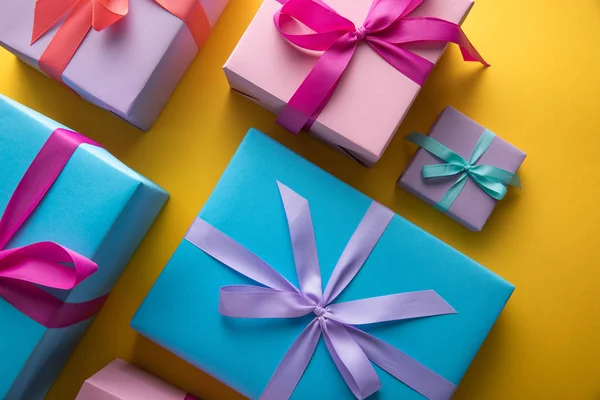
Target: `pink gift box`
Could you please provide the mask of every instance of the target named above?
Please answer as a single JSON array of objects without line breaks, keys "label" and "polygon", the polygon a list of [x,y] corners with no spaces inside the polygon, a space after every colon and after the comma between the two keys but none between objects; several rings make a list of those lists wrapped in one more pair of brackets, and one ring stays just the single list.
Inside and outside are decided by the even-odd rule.
[{"label": "pink gift box", "polygon": [[85,382],[75,400],[197,400],[196,398],[158,378],[120,359],[116,359]]},{"label": "pink gift box", "polygon": [[[420,90],[420,86],[394,68],[365,43],[360,43],[332,98],[312,126],[310,132],[363,164],[372,165],[381,157]],[[275,0],[265,0],[225,65],[224,70],[232,88],[245,96],[275,113],[280,112],[317,62],[319,55],[296,48],[285,40],[276,29],[272,18],[282,5]],[[456,23],[461,23],[474,3],[470,0],[426,0],[412,15],[437,17]],[[343,16],[353,21],[356,26],[362,26],[373,0],[325,0],[325,2]],[[437,62],[446,46],[419,47],[415,53],[433,62]]]},{"label": "pink gift box", "polygon": [[[186,24],[152,0],[129,0],[129,13],[119,22],[100,32],[90,30],[61,77],[63,81],[84,99],[117,115],[142,130],[148,130],[153,124],[180,80],[198,52],[198,48]],[[59,26],[55,27],[31,45],[35,0],[0,0],[0,45],[34,68],[40,70],[39,59],[58,30]],[[211,26],[214,26],[229,0],[199,0],[205,11]]]}]

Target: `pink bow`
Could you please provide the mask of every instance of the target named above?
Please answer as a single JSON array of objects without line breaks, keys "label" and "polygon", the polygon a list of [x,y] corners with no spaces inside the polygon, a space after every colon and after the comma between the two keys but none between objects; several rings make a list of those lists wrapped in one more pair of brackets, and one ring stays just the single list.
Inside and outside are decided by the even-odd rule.
[{"label": "pink bow", "polygon": [[[438,18],[408,16],[425,0],[374,0],[363,26],[357,28],[351,21],[343,17],[319,0],[277,0],[284,5],[274,16],[275,25],[283,37],[296,46],[309,50],[324,52],[317,63],[298,89],[279,116],[278,123],[293,133],[297,133],[321,112],[331,97],[349,63],[353,56],[359,42],[364,40],[382,57],[399,71],[418,84],[422,86],[435,64],[407,49],[405,45],[454,42],[460,46],[465,61],[480,61],[484,66],[489,66],[472,45],[458,25]],[[312,30],[312,33],[288,33],[283,27],[294,19]]]},{"label": "pink bow", "polygon": [[63,246],[53,242],[42,242],[11,249],[5,249],[7,245],[47,193],[78,146],[83,143],[98,144],[77,133],[58,128],[52,134],[32,163],[19,183],[0,220],[0,296],[24,313],[46,327],[53,328],[68,326],[88,318],[99,310],[105,298],[94,299],[90,302],[78,304],[67,304],[55,298],[37,286],[62,290],[70,290],[97,271],[98,267],[96,263]]}]

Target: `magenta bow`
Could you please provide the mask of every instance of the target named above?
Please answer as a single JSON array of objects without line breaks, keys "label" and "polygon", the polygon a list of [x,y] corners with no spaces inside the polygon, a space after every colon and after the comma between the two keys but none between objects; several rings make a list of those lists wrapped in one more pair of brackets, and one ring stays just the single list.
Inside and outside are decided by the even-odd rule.
[{"label": "magenta bow", "polygon": [[49,294],[40,287],[64,290],[70,290],[97,271],[98,267],[94,262],[65,247],[53,242],[41,242],[16,248],[6,249],[7,245],[45,196],[78,146],[84,143],[96,145],[96,143],[77,133],[62,129],[56,129],[51,135],[35,158],[16,188],[0,220],[0,296],[34,320],[48,328],[58,328],[72,325],[90,317],[98,311],[104,301],[104,297],[80,304],[65,303]]},{"label": "magenta bow", "polygon": [[290,397],[306,368],[322,335],[333,361],[353,394],[359,399],[363,399],[378,391],[381,385],[371,361],[425,397],[436,400],[448,400],[456,389],[455,385],[396,348],[359,329],[354,325],[360,325],[452,314],[457,312],[433,290],[394,294],[340,303],[333,303],[363,266],[393,217],[393,212],[377,203],[372,203],[344,250],[323,293],[315,239],[308,201],[286,186],[278,182],[288,224],[300,290],[261,259],[202,219],[197,218],[186,235],[188,241],[228,267],[265,286],[234,285],[221,288],[219,312],[225,316],[241,318],[296,318],[314,313],[315,317],[292,345],[283,358],[262,395],[261,400],[282,400]]},{"label": "magenta bow", "polygon": [[[363,26],[357,28],[351,21],[343,17],[319,0],[276,0],[284,5],[274,16],[275,25],[283,37],[296,46],[309,50],[324,52],[316,64],[297,90],[279,116],[278,123],[291,132],[296,133],[316,119],[331,97],[351,59],[360,41],[364,41],[383,58],[400,72],[421,86],[433,68],[433,63],[405,48],[406,45],[454,42],[460,46],[465,61],[480,61],[484,66],[489,66],[471,44],[459,25],[437,18],[408,16],[426,0],[374,0]],[[287,33],[284,28],[285,24],[295,19],[312,30],[312,33]]]}]

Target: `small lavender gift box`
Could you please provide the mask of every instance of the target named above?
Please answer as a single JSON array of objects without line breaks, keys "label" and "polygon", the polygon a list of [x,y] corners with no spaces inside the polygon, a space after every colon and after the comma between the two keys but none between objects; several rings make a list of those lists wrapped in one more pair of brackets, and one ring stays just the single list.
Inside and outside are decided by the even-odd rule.
[{"label": "small lavender gift box", "polygon": [[411,134],[406,138],[420,147],[399,180],[399,185],[445,213],[471,230],[480,232],[496,205],[506,194],[508,185],[520,187],[519,179],[516,173],[527,155],[490,131],[453,108],[448,106],[440,115],[427,137],[416,132]]}]

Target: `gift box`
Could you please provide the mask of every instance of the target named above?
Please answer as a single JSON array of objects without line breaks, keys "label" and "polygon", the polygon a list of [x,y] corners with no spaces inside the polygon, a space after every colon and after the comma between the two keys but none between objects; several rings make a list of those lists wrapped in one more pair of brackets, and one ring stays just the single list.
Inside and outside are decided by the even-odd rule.
[{"label": "gift box", "polygon": [[[295,102],[296,96],[310,99],[326,98],[305,126],[311,134],[325,141],[343,153],[366,165],[372,165],[381,157],[416,97],[428,73],[442,55],[447,39],[432,40],[431,32],[441,32],[450,25],[417,27],[415,32],[411,26],[409,35],[395,40],[384,36],[385,30],[376,30],[389,22],[377,21],[369,11],[374,9],[381,15],[390,2],[383,0],[324,0],[339,16],[330,29],[334,33],[348,31],[349,41],[359,35],[361,39],[345,70],[337,71],[338,63],[344,64],[348,59],[330,61],[327,54],[306,50],[315,38],[303,37],[307,43],[303,49],[289,43],[286,38],[296,44],[305,44],[293,35],[286,35],[285,29],[273,23],[274,16],[285,7],[298,7],[284,16],[288,19],[299,19],[315,30],[319,30],[319,22],[304,20],[301,10],[313,5],[311,0],[265,0],[225,65],[224,70],[232,89],[280,116],[280,123],[289,128],[301,105]],[[397,19],[398,23],[390,28],[398,28],[403,24],[415,22],[419,17],[435,17],[459,25],[467,15],[473,4],[472,0],[414,0],[403,4],[413,11]],[[471,46],[456,25],[456,35],[465,46]],[[312,92],[300,92],[313,79]],[[313,49],[325,50],[330,43],[319,43]],[[414,71],[424,64],[425,71],[416,77]],[[395,5],[389,16],[394,20],[399,7]],[[307,31],[301,27],[293,27],[293,33]],[[324,15],[323,19],[330,20],[332,15]],[[333,75],[334,82],[329,82],[329,75]],[[408,43],[391,44],[385,41]],[[349,21],[338,21],[344,17]],[[328,82],[334,87],[330,91]],[[322,86],[324,91],[317,94]]]},{"label": "gift box", "polygon": [[[513,285],[254,129],[246,136],[215,189],[133,319],[132,328],[248,397],[256,400],[267,387],[263,399],[346,399],[369,396],[380,385],[378,399],[450,398],[514,289]],[[324,332],[324,340],[319,340],[319,326]],[[264,286],[247,286],[261,282]]]},{"label": "gift box", "polygon": [[0,238],[0,327],[0,355],[0,398],[7,400],[25,399],[29,400],[42,399],[105,299],[168,197],[165,191],[120,162],[105,150],[48,118],[0,95]]},{"label": "gift box", "polygon": [[[106,3],[93,1],[26,0],[22,1],[0,0],[0,45],[31,66],[62,82],[86,100],[115,114],[142,130],[150,129],[183,75],[192,62],[203,42],[227,5],[228,0],[119,0]],[[32,45],[32,38],[37,39]]]},{"label": "gift box", "polygon": [[157,377],[142,370],[120,359],[116,359],[85,382],[75,400],[79,400],[197,400],[197,399]]},{"label": "gift box", "polygon": [[[408,166],[399,179],[398,184],[415,195],[444,212],[457,221],[473,231],[480,231],[495,207],[498,200],[502,199],[506,193],[508,185],[520,187],[519,179],[516,173],[526,157],[526,154],[468,117],[451,107],[447,107],[440,115],[430,131],[429,138],[415,133],[408,136],[410,140],[428,147],[418,149]],[[451,159],[444,160],[441,156],[450,154]],[[443,145],[445,154],[438,153]]]}]

